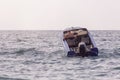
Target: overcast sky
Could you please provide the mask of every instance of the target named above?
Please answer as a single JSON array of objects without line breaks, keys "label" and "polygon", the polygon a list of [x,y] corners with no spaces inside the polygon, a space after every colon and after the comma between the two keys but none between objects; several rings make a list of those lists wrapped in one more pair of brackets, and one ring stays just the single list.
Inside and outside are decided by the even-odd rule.
[{"label": "overcast sky", "polygon": [[27,30],[32,30],[51,29],[63,29],[66,27],[76,26],[85,27],[91,30],[98,30],[109,29],[114,30],[112,29],[120,30],[120,0],[0,0],[0,30],[6,30],[11,29],[11,30],[15,29],[20,30],[20,29]]}]

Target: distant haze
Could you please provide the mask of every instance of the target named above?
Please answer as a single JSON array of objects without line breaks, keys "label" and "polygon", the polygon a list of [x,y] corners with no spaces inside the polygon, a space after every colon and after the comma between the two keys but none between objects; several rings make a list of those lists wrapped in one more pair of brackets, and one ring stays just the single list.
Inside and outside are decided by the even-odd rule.
[{"label": "distant haze", "polygon": [[58,30],[63,29],[67,27],[76,26],[85,27],[91,30],[120,30],[120,0],[0,0],[0,30],[44,30],[42,29],[47,30]]}]

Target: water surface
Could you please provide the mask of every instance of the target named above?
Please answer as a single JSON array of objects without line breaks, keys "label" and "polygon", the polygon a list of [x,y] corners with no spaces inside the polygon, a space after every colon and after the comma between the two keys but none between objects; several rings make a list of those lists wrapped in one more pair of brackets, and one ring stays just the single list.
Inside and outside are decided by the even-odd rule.
[{"label": "water surface", "polygon": [[120,80],[120,31],[90,31],[94,38],[97,45],[99,49],[99,56],[97,57],[84,57],[86,58],[76,57],[70,58],[66,57],[66,53],[64,51],[63,45],[60,38],[61,32],[62,31],[0,31],[0,80]]}]

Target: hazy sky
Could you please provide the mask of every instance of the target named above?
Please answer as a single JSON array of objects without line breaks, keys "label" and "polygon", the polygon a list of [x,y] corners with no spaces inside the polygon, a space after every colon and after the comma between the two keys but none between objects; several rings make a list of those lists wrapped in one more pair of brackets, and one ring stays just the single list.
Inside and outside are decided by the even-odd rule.
[{"label": "hazy sky", "polygon": [[120,0],[0,0],[0,30],[11,29],[21,29],[26,30],[30,29],[34,30],[43,29],[63,29],[66,27],[76,26],[85,27],[92,30],[93,29],[101,30],[102,29],[115,29],[120,30]]}]

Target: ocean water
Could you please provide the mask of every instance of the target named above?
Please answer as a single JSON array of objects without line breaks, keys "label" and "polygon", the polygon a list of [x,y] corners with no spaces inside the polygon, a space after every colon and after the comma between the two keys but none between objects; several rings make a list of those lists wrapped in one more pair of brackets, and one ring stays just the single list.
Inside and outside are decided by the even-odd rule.
[{"label": "ocean water", "polygon": [[79,57],[73,57],[71,58],[66,56],[61,39],[60,40],[61,32],[62,31],[0,31],[0,80],[120,80],[120,31],[109,31],[105,30],[107,31],[90,31],[99,49],[99,56],[97,57],[83,57],[85,58]]}]

